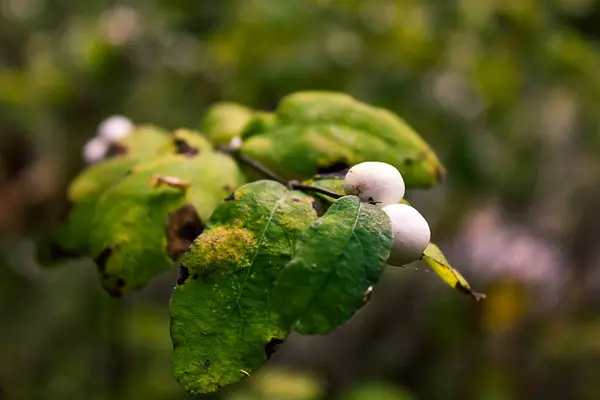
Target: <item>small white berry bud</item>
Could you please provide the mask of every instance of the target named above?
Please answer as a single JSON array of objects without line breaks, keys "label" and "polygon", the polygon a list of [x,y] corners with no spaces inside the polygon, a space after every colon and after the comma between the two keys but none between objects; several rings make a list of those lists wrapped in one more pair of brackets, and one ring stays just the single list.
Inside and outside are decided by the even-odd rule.
[{"label": "small white berry bud", "polygon": [[393,204],[383,208],[383,210],[389,217],[392,223],[393,243],[390,255],[387,262],[390,265],[397,266],[401,266],[420,259],[425,249],[429,243],[431,235],[430,228],[424,217],[414,208],[405,204]]},{"label": "small white berry bud", "polygon": [[242,144],[242,139],[239,137],[241,136],[236,136],[232,138],[229,144],[230,148],[234,150],[238,150],[241,148]]},{"label": "small white berry bud", "polygon": [[399,203],[403,198],[405,191],[405,183],[400,173],[396,168],[389,164],[381,162],[363,162],[352,167],[345,176],[344,185],[344,190],[347,195],[357,195],[362,201],[373,203],[381,208],[391,204]]},{"label": "small white berry bud", "polygon": [[87,164],[91,164],[96,163],[102,161],[108,149],[109,145],[107,141],[100,137],[94,137],[86,142],[83,148],[83,159]]},{"label": "small white berry bud", "polygon": [[134,124],[126,117],[117,115],[108,118],[101,122],[98,128],[98,136],[104,139],[109,142],[114,142],[124,138],[130,134],[134,129]]}]

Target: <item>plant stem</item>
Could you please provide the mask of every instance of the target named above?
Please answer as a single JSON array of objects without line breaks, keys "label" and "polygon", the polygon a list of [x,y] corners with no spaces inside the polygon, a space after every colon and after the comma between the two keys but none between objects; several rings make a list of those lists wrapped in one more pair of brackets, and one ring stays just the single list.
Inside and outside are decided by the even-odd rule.
[{"label": "plant stem", "polygon": [[337,193],[321,187],[311,185],[303,184],[297,181],[292,181],[288,183],[291,188],[303,191],[314,192],[318,193],[323,194],[332,198],[338,199],[344,196]]},{"label": "plant stem", "polygon": [[222,146],[218,149],[230,155],[234,158],[241,163],[246,165],[264,176],[280,183],[287,186],[288,182],[284,179],[263,165],[256,161],[242,154],[237,150],[227,146]]},{"label": "plant stem", "polygon": [[236,149],[229,146],[220,146],[218,150],[230,155],[241,163],[248,166],[257,172],[292,189],[309,192],[316,192],[330,197],[334,199],[338,199],[344,196],[335,192],[316,186],[304,184],[298,181],[287,181],[260,163],[242,154]]}]

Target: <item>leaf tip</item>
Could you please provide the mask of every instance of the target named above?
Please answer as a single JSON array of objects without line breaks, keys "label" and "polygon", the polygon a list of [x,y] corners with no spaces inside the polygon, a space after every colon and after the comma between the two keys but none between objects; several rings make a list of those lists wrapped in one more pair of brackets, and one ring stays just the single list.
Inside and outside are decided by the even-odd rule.
[{"label": "leaf tip", "polygon": [[475,292],[470,289],[470,287],[464,285],[459,282],[457,282],[455,286],[455,287],[458,291],[462,293],[470,296],[475,300],[478,302],[486,298],[486,294],[482,293]]}]

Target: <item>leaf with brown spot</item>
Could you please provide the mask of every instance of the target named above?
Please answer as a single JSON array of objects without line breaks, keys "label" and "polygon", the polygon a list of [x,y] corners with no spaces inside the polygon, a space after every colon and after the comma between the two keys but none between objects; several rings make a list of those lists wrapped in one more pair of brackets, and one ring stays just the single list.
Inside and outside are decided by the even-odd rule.
[{"label": "leaf with brown spot", "polygon": [[300,192],[290,191],[284,186],[272,181],[259,181],[239,187],[232,200],[221,204],[208,221],[205,231],[194,242],[182,259],[181,265],[193,276],[197,274],[197,279],[185,279],[176,288],[171,301],[171,336],[174,344],[172,360],[175,378],[188,392],[205,393],[242,380],[244,373],[252,374],[264,363],[277,344],[287,336],[288,330],[281,327],[278,317],[271,312],[270,289],[280,271],[292,257],[295,242],[302,231],[316,218],[311,197]]},{"label": "leaf with brown spot", "polygon": [[202,233],[204,226],[195,209],[192,205],[188,204],[177,210],[169,214],[166,231],[167,241],[167,252],[170,258],[175,260],[187,250],[194,240],[197,237]]},{"label": "leaf with brown spot", "polygon": [[52,265],[66,258],[73,258],[90,256],[90,240],[91,222],[95,213],[96,205],[101,195],[113,185],[127,175],[130,168],[142,160],[152,156],[170,140],[167,132],[151,125],[143,125],[136,128],[130,135],[114,144],[120,150],[104,161],[86,168],[69,185],[67,196],[67,200],[71,205],[69,212],[52,236],[43,240],[38,247],[38,258],[41,263]]},{"label": "leaf with brown spot", "polygon": [[[109,247],[115,249],[106,262],[105,271],[101,276],[103,285],[109,293],[118,292],[122,294],[144,287],[153,276],[175,265],[174,261],[203,229],[203,223],[227,194],[222,187],[226,184],[235,188],[243,182],[243,178],[232,157],[206,149],[192,158],[184,154],[165,154],[134,166],[129,174],[103,194],[97,204],[92,224],[90,241],[92,257]],[[164,177],[158,180],[168,184],[157,184],[157,177]],[[185,182],[184,188],[176,183]]]},{"label": "leaf with brown spot", "polygon": [[337,172],[364,161],[379,161],[389,163],[400,170],[408,188],[426,188],[435,186],[445,173],[445,169],[427,143],[404,121],[390,111],[365,104],[343,93],[314,91],[294,93],[285,97],[280,103],[269,124],[254,128],[250,134],[246,134],[241,150],[243,154],[258,161],[287,180],[306,180],[319,173],[329,174]]},{"label": "leaf with brown spot", "polygon": [[203,151],[212,152],[213,150],[212,146],[208,140],[200,133],[196,131],[185,129],[178,129],[173,132],[169,141],[158,151],[158,155],[175,154],[192,157],[202,154]]}]

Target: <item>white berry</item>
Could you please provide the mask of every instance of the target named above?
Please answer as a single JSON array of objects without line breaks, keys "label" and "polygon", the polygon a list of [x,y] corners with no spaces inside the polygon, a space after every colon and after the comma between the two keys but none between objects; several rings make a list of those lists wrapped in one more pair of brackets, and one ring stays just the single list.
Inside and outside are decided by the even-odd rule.
[{"label": "white berry", "polygon": [[83,148],[83,160],[88,164],[98,163],[96,162],[102,161],[108,149],[109,145],[107,141],[100,137],[94,137],[86,142]]},{"label": "white berry", "polygon": [[430,228],[424,217],[414,208],[405,204],[393,204],[383,208],[383,210],[389,217],[392,223],[393,243],[390,255],[387,262],[390,265],[397,266],[401,266],[420,259],[425,249],[429,243],[431,235]]},{"label": "white berry", "polygon": [[127,136],[132,132],[134,128],[134,124],[127,118],[123,116],[116,115],[108,118],[101,122],[98,128],[98,135],[107,141],[114,142],[122,139]]},{"label": "white berry", "polygon": [[238,150],[241,148],[242,144],[242,140],[240,136],[236,136],[232,138],[229,145],[232,150]]},{"label": "white berry", "polygon": [[403,198],[405,191],[405,183],[400,173],[396,168],[389,164],[381,162],[363,162],[352,167],[345,176],[344,183],[344,192],[348,195],[354,195],[359,197],[362,201],[373,203],[381,208],[391,204],[399,203]]}]

